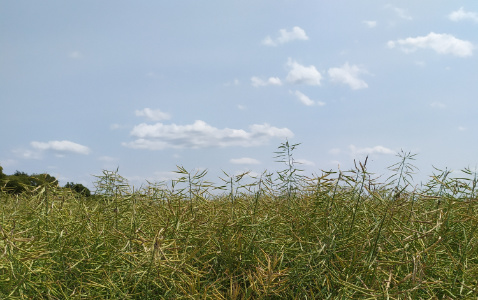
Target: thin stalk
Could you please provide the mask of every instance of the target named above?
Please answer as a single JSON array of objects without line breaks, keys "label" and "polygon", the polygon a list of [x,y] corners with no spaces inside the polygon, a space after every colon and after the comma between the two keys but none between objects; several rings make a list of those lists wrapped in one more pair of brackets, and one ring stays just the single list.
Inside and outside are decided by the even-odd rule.
[{"label": "thin stalk", "polygon": [[360,203],[362,193],[367,173],[366,170],[366,166],[368,158],[368,156],[367,156],[363,165],[360,161],[359,164],[361,166],[361,170],[359,170],[356,165],[357,175],[360,174],[362,175],[362,180],[360,184],[360,188],[358,192],[357,198],[353,209],[353,214],[352,219],[349,230],[349,235],[350,235],[353,229],[355,222],[357,212],[359,203]]}]

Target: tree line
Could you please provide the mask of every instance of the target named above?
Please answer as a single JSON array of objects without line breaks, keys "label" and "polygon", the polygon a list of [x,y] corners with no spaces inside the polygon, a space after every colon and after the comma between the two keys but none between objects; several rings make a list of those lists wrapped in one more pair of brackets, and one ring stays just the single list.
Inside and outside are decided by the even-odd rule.
[{"label": "tree line", "polygon": [[[0,187],[1,191],[12,194],[20,194],[27,191],[33,190],[36,188],[47,185],[59,187],[58,181],[55,177],[50,175],[46,173],[38,174],[29,174],[17,170],[14,174],[8,175],[3,173],[3,168],[4,167],[0,166]],[[91,193],[89,189],[81,184],[72,182],[67,182],[63,188],[71,189],[73,191],[77,193],[87,197],[91,196]]]}]

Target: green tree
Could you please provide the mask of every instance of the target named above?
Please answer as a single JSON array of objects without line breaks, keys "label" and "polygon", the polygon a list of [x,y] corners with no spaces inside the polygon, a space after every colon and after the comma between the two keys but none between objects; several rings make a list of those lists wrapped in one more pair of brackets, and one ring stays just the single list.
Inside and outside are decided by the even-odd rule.
[{"label": "green tree", "polygon": [[12,175],[15,176],[28,176],[28,174],[24,172],[16,170],[14,174]]},{"label": "green tree", "polygon": [[58,182],[56,178],[46,173],[41,173],[43,174],[34,174],[30,176],[31,180],[31,185],[34,186],[38,186],[47,184],[51,185],[58,186]]},{"label": "green tree", "polygon": [[14,194],[19,194],[28,190],[31,188],[35,188],[41,186],[47,185],[52,186],[59,186],[56,178],[46,173],[29,175],[29,174],[17,170],[13,175],[4,175],[2,169],[0,176],[1,185],[6,192]]},{"label": "green tree", "polygon": [[4,187],[5,181],[5,180],[7,177],[7,175],[3,173],[3,168],[4,167],[0,166],[0,190]]},{"label": "green tree", "polygon": [[63,187],[68,188],[84,196],[89,197],[91,196],[91,193],[89,189],[81,184],[77,183],[70,182],[66,182],[68,183]]},{"label": "green tree", "polygon": [[27,187],[32,185],[32,183],[30,178],[27,173],[17,171],[12,175],[7,175],[4,180],[5,184],[4,183],[4,188],[6,192],[14,194],[19,194],[27,190]]},{"label": "green tree", "polygon": [[0,164],[0,180],[3,180],[6,176],[7,175],[3,173],[3,168]]}]

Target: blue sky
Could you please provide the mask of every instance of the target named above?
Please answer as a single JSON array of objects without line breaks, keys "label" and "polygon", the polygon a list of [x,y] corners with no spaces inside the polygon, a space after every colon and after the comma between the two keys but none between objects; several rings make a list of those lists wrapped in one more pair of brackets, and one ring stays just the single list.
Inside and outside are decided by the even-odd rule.
[{"label": "blue sky", "polygon": [[8,175],[20,170],[29,173],[47,172],[58,178],[61,185],[71,180],[92,187],[93,175],[119,167],[119,173],[138,186],[145,180],[156,181],[171,179],[177,164],[189,170],[208,169],[213,181],[224,171],[232,174],[249,170],[256,173],[283,169],[273,158],[276,148],[287,139],[292,143],[301,143],[294,155],[308,175],[323,170],[351,169],[354,159],[362,160],[369,154],[369,171],[385,175],[386,167],[397,161],[396,153],[402,149],[417,154],[415,165],[421,170],[417,178],[431,176],[432,166],[457,170],[478,165],[478,141],[475,134],[478,127],[478,65],[477,61],[478,1],[297,1],[291,0],[239,1],[47,1],[3,1],[0,7],[0,89],[1,119],[0,164]]}]

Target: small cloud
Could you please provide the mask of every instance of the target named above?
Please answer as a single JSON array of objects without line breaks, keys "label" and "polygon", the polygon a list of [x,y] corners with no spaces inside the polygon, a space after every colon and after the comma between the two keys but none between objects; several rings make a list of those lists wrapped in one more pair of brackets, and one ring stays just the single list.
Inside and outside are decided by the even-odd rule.
[{"label": "small cloud", "polygon": [[313,65],[308,66],[304,66],[289,58],[287,65],[290,69],[286,79],[289,83],[296,84],[319,85],[321,84],[322,76]]},{"label": "small cloud", "polygon": [[35,141],[31,142],[31,146],[36,149],[44,151],[51,151],[58,152],[60,156],[67,152],[85,155],[89,154],[91,150],[87,147],[67,140],[59,141],[39,142]]},{"label": "small cloud", "polygon": [[256,124],[249,126],[249,131],[241,129],[232,129],[228,128],[220,129],[212,126],[201,120],[197,120],[193,124],[187,125],[182,125],[157,123],[152,125],[143,123],[134,127],[130,134],[137,139],[132,142],[121,144],[124,146],[137,149],[162,150],[168,148],[190,148],[194,149],[212,147],[228,147],[233,146],[248,147],[257,146],[265,144],[272,138],[289,138],[294,136],[293,132],[287,128],[279,128],[271,126],[268,124]]},{"label": "small cloud", "polygon": [[159,110],[160,109],[153,110],[149,108],[145,108],[142,110],[136,110],[135,113],[136,116],[141,116],[145,117],[150,120],[153,121],[169,120],[171,117],[170,115]]},{"label": "small cloud", "polygon": [[273,40],[270,36],[267,36],[262,42],[263,45],[270,46],[276,46],[275,42]]},{"label": "small cloud", "polygon": [[0,159],[1,163],[1,166],[4,167],[9,167],[14,166],[17,162],[16,160],[12,159],[2,159],[1,161]]},{"label": "small cloud", "polygon": [[81,52],[77,51],[73,51],[69,53],[68,56],[69,57],[73,59],[79,59],[83,58],[83,56]]},{"label": "small cloud", "polygon": [[307,106],[312,106],[316,104],[319,106],[324,106],[325,104],[325,102],[318,101],[316,102],[312,100],[307,96],[299,91],[295,90],[297,91],[289,91],[290,93],[295,95],[298,100],[302,103]]},{"label": "small cloud", "polygon": [[450,54],[461,57],[472,56],[474,47],[472,43],[468,41],[458,39],[452,35],[448,34],[437,34],[432,32],[426,36],[419,36],[414,38],[410,37],[405,39],[401,39],[394,41],[389,41],[387,44],[389,48],[395,48],[398,44],[403,52],[408,53],[414,52],[418,49],[431,49],[440,54]]},{"label": "small cloud", "polygon": [[[313,106],[315,103],[307,96],[299,91],[297,91],[293,92],[296,97],[297,97],[300,102],[307,106]],[[292,94],[292,91],[291,92]]]},{"label": "small cloud", "polygon": [[295,160],[296,163],[306,166],[315,166],[315,163],[311,161],[304,159],[299,159]]},{"label": "small cloud", "polygon": [[244,158],[230,159],[230,162],[233,164],[239,164],[252,165],[256,165],[261,163],[261,162],[255,159],[246,157],[242,157]]},{"label": "small cloud", "polygon": [[287,29],[283,29],[279,30],[279,36],[275,39],[273,39],[269,36],[265,38],[262,42],[263,45],[270,46],[277,46],[281,44],[283,44],[296,40],[307,40],[309,39],[305,32],[302,28],[296,26],[290,31],[285,30]]},{"label": "small cloud", "polygon": [[155,181],[170,181],[176,179],[178,179],[180,176],[181,175],[177,173],[172,171],[157,171],[153,173]]},{"label": "small cloud", "polygon": [[[257,172],[251,171],[249,169],[247,176],[250,178],[256,179],[260,177],[261,175],[262,174]],[[244,172],[239,171],[234,174],[237,176],[243,174]]]},{"label": "small cloud", "polygon": [[125,128],[125,126],[123,125],[119,125],[121,124],[113,123],[115,124],[111,124],[110,127],[111,130],[115,130]]},{"label": "small cloud", "polygon": [[242,105],[237,105],[237,108],[240,110],[245,110],[246,108],[246,106]]},{"label": "small cloud", "polygon": [[42,157],[41,153],[38,151],[34,151],[27,149],[14,149],[12,152],[17,156],[24,159],[41,159]]},{"label": "small cloud", "polygon": [[146,182],[154,184],[154,183],[169,182],[178,179],[181,175],[177,173],[172,171],[155,171],[151,176],[143,177],[138,175],[130,176],[126,176],[126,179],[130,182],[135,184],[133,185],[142,185]]},{"label": "small cloud", "polygon": [[102,157],[98,157],[98,160],[105,162],[112,162],[117,160],[118,159],[113,157],[107,156],[100,156]]},{"label": "small cloud", "polygon": [[366,20],[361,22],[364,23],[367,27],[372,28],[376,27],[377,25],[377,21],[368,21]]},{"label": "small cloud", "polygon": [[240,81],[238,79],[234,79],[233,81],[225,83],[224,86],[238,86],[240,85]]},{"label": "small cloud", "polygon": [[389,155],[391,154],[395,154],[396,152],[388,148],[379,145],[379,146],[372,147],[358,148],[354,145],[350,145],[349,147],[350,153],[351,151],[352,156],[361,155],[383,154]]},{"label": "small cloud", "polygon": [[392,9],[397,15],[398,16],[403,19],[408,20],[412,20],[413,18],[409,15],[405,9],[393,6],[394,5],[387,5],[386,8]]},{"label": "small cloud", "polygon": [[458,128],[459,131],[465,131],[468,129],[466,127],[460,126]]},{"label": "small cloud", "polygon": [[367,70],[356,65],[350,65],[346,62],[342,67],[338,68],[332,68],[327,71],[333,82],[338,82],[346,84],[350,86],[350,88],[355,90],[360,89],[368,88],[368,84],[363,80],[359,78],[359,74],[368,74]]},{"label": "small cloud", "polygon": [[251,82],[252,86],[256,87],[272,85],[278,86],[282,85],[282,84],[281,80],[277,77],[271,77],[267,80],[263,80],[260,78],[256,77],[252,77],[251,80]]},{"label": "small cloud", "polygon": [[415,61],[415,64],[420,67],[423,67],[427,64],[423,61]]},{"label": "small cloud", "polygon": [[475,12],[471,12],[465,11],[463,7],[462,6],[459,10],[455,11],[454,11],[447,17],[452,21],[457,22],[459,21],[468,20],[476,22],[478,22],[478,14]]},{"label": "small cloud", "polygon": [[329,153],[335,156],[337,156],[343,154],[347,154],[351,156],[353,158],[361,157],[369,155],[391,155],[396,154],[396,152],[390,149],[380,145],[372,147],[365,147],[361,148],[357,147],[354,145],[349,145],[348,150],[348,151],[340,149],[341,148],[334,148],[329,150]]},{"label": "small cloud", "polygon": [[329,150],[329,153],[333,155],[338,155],[343,151],[339,148],[333,148]]},{"label": "small cloud", "polygon": [[335,166],[339,169],[340,169],[340,166],[341,162],[337,160],[333,160],[328,162],[330,163],[328,164]]},{"label": "small cloud", "polygon": [[443,109],[447,107],[445,104],[438,102],[434,102],[430,104],[430,106],[436,108]]}]

